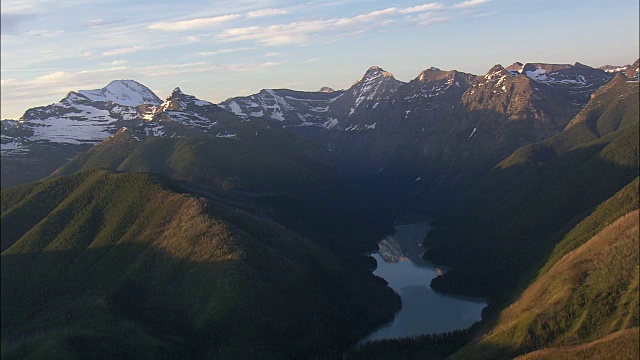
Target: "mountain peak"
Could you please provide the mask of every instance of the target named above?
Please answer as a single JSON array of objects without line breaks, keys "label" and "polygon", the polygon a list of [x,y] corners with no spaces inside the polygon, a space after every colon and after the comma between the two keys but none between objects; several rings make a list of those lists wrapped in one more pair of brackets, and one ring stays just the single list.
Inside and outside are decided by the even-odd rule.
[{"label": "mountain peak", "polygon": [[501,78],[505,76],[512,76],[513,74],[505,69],[502,65],[498,64],[496,64],[488,71],[484,78],[487,80],[493,80],[497,78]]},{"label": "mountain peak", "polygon": [[319,92],[330,93],[335,91],[334,89],[330,87],[325,86],[321,88],[320,87]]},{"label": "mountain peak", "polygon": [[171,96],[177,95],[184,94],[179,87],[177,87],[173,89]]},{"label": "mountain peak", "polygon": [[638,59],[626,70],[625,75],[629,78],[637,78],[639,77],[639,73],[640,59]]},{"label": "mountain peak", "polygon": [[376,66],[371,66],[365,73],[364,77],[371,76],[381,75],[382,76],[389,77],[393,78],[393,74],[389,72],[386,71],[380,67]]},{"label": "mountain peak", "polygon": [[486,75],[489,75],[498,72],[505,71],[506,69],[500,64],[496,64],[488,71]]},{"label": "mountain peak", "polygon": [[512,73],[520,73],[523,71],[523,67],[524,65],[520,62],[514,62],[514,63],[506,68],[506,70]]},{"label": "mountain peak", "polygon": [[576,62],[573,66],[577,68],[591,69],[593,68],[589,66],[578,62]]},{"label": "mountain peak", "polygon": [[136,106],[144,104],[152,104],[156,105],[161,103],[161,101],[150,89],[134,80],[113,80],[106,86],[100,89],[92,90],[81,90],[76,93],[82,95],[92,101],[101,101],[103,102],[110,101],[117,104],[127,106]]},{"label": "mountain peak", "polygon": [[380,67],[376,66],[370,66],[365,73],[354,85],[361,83],[369,83],[373,81],[383,81],[387,79],[392,79],[396,81],[392,73],[386,71]]}]

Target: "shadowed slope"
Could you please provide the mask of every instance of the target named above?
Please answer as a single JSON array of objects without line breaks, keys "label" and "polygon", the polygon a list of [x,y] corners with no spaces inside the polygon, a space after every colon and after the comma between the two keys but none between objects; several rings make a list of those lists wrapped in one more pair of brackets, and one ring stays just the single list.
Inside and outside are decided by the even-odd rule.
[{"label": "shadowed slope", "polygon": [[[219,200],[199,198],[169,190],[177,188],[161,178],[140,173],[110,174],[102,169],[51,180],[2,190],[2,229],[13,228],[6,236],[3,231],[2,276],[2,358],[21,358],[32,356],[83,358],[91,357],[132,358],[219,357],[244,358],[293,356],[306,357],[340,352],[374,326],[389,320],[397,304],[393,295],[368,273],[348,270],[332,255],[300,236],[268,220],[235,208]],[[45,193],[49,201],[41,212],[34,212]]]}]

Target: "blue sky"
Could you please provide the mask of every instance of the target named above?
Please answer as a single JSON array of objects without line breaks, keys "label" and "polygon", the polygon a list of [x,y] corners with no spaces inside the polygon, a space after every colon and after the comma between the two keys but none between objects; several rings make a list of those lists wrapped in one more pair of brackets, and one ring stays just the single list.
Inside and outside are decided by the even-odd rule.
[{"label": "blue sky", "polygon": [[509,65],[514,62],[584,63],[593,66],[629,64],[636,60],[639,52],[638,0],[601,1],[501,0],[384,1],[364,0],[288,1],[284,0],[242,1],[62,0],[1,0],[1,118],[18,118],[27,108],[57,102],[70,90],[101,88],[113,79],[135,79],[165,98],[175,86],[202,99],[219,102],[233,96],[255,93],[261,89],[286,87],[301,90],[316,90],[325,85],[337,89],[349,87],[372,64],[391,72],[400,80],[408,81],[430,66],[482,74],[495,64]]}]

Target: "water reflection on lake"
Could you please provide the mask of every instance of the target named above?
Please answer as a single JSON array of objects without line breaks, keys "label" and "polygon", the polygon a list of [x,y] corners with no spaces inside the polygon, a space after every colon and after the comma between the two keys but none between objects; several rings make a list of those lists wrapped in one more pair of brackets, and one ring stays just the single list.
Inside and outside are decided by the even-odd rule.
[{"label": "water reflection on lake", "polygon": [[384,238],[379,244],[380,251],[372,255],[378,263],[374,274],[383,278],[388,282],[390,287],[400,295],[402,300],[402,307],[392,322],[374,332],[363,340],[370,340],[396,338],[451,331],[466,328],[481,319],[481,311],[487,304],[482,301],[445,295],[434,292],[429,286],[431,279],[437,276],[443,270],[422,259],[423,250],[422,243],[429,229],[429,222],[420,222],[415,224],[396,226],[395,233]]}]

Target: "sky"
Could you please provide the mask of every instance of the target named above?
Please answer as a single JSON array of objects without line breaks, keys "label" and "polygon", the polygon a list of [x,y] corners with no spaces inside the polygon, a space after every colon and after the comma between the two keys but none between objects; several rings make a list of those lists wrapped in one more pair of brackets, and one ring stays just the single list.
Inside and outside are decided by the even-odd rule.
[{"label": "sky", "polygon": [[495,64],[509,65],[515,62],[581,63],[596,67],[607,64],[620,65],[633,63],[639,56],[639,4],[637,0],[525,0],[443,0],[439,2],[358,0],[293,1],[279,0],[199,1],[131,0],[1,0],[0,74],[0,119],[18,119],[26,109],[58,102],[70,91],[102,88],[115,79],[133,79],[145,85],[163,99],[176,87],[199,98],[218,103],[230,97],[253,94],[264,88],[288,88],[313,92],[326,85],[336,89],[348,88],[372,65],[380,66],[402,81],[412,80],[423,70],[433,66],[446,70],[453,69],[483,75]]}]

